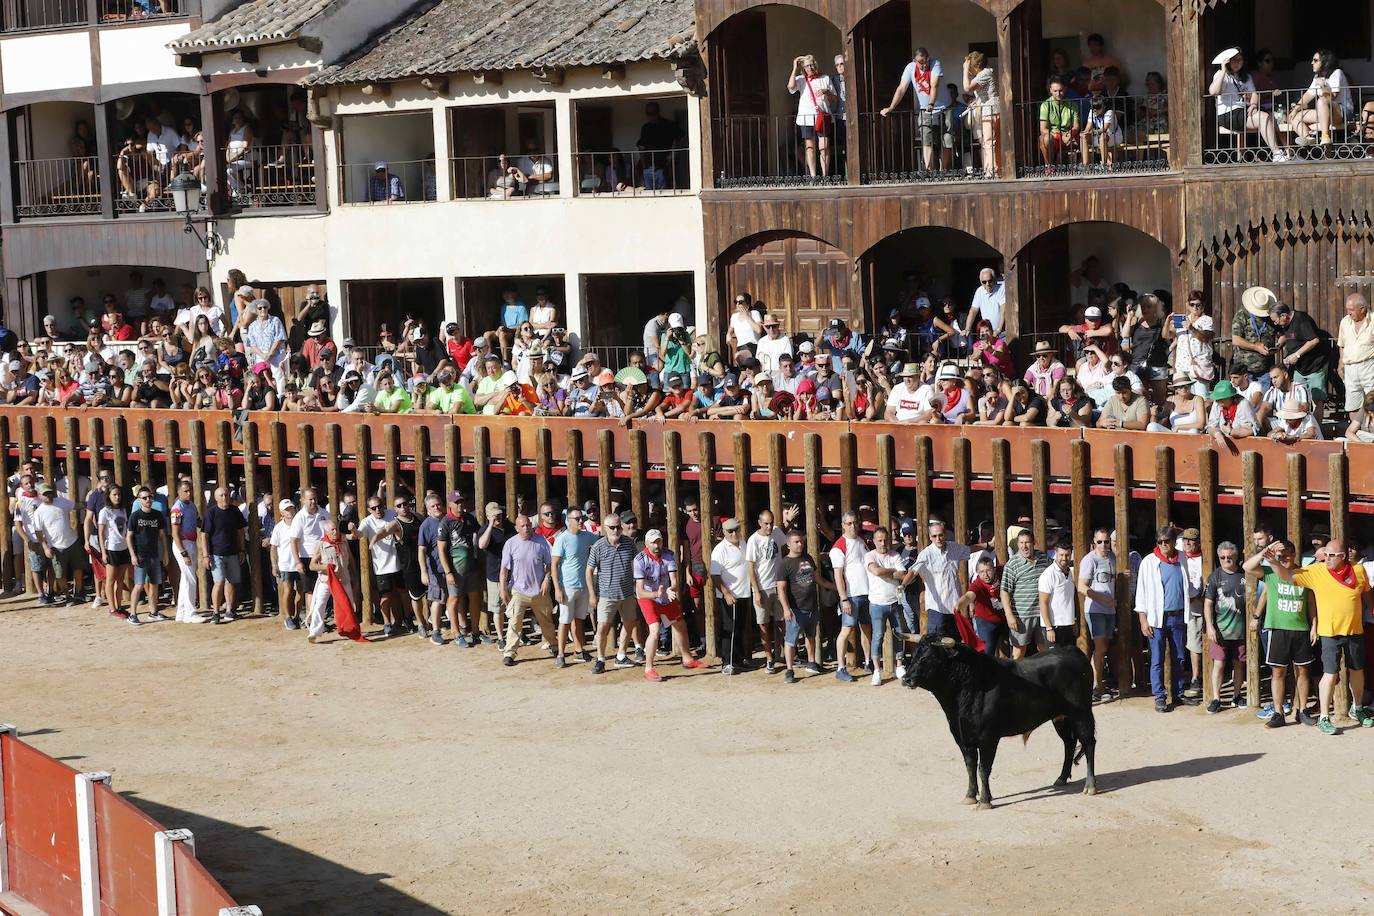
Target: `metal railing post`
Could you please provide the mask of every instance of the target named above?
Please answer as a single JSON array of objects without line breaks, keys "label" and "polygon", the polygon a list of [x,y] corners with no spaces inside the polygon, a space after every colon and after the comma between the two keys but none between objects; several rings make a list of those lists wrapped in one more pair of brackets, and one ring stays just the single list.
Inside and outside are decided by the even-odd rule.
[{"label": "metal railing post", "polygon": [[100,783],[110,785],[112,781],[111,773],[101,771],[75,774],[75,792],[80,871],[82,916],[101,916],[101,893],[99,877],[95,800],[95,786]]}]

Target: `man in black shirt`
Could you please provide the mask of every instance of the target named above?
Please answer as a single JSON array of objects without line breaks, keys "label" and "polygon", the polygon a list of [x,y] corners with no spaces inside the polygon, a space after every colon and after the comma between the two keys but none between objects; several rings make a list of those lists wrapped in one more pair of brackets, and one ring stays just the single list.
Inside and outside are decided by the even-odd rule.
[{"label": "man in black shirt", "polygon": [[[227,489],[221,485],[214,490],[215,503],[207,508],[202,519],[202,530],[207,536],[208,548],[202,564],[212,572],[211,610],[213,623],[236,620],[235,608],[236,586],[241,580],[241,567],[244,550],[244,530],[248,525],[241,511],[231,503]],[[221,617],[220,607],[224,609]]]},{"label": "man in black shirt", "polygon": [[1278,303],[1271,308],[1271,320],[1279,332],[1276,343],[1282,355],[1282,362],[1293,374],[1294,381],[1308,388],[1312,401],[1312,412],[1315,420],[1320,424],[1323,414],[1323,404],[1327,397],[1327,381],[1330,365],[1330,338],[1316,323],[1308,313],[1294,310],[1289,304]]},{"label": "man in black shirt", "polygon": [[637,144],[641,154],[641,171],[645,190],[660,190],[676,187],[674,171],[674,151],[681,139],[681,132],[675,122],[661,116],[659,103],[651,101],[645,105],[646,121],[641,129]]},{"label": "man in black shirt", "polygon": [[506,540],[514,534],[514,529],[506,519],[504,508],[495,502],[488,502],[485,508],[486,524],[478,534],[476,546],[484,561],[486,588],[487,609],[481,624],[480,641],[490,644],[493,640],[489,633],[489,624],[494,621],[498,638],[505,632],[505,616],[500,594],[501,555]]},{"label": "man in black shirt", "polygon": [[136,507],[130,515],[126,536],[126,542],[134,568],[134,588],[130,600],[130,620],[136,619],[140,591],[146,591],[150,611],[148,615],[151,620],[159,621],[168,619],[157,609],[157,595],[162,582],[164,565],[168,562],[167,541],[167,523],[162,513],[154,506],[151,488],[142,485],[138,490]]},{"label": "man in black shirt", "polygon": [[784,683],[794,683],[798,639],[804,637],[808,658],[803,667],[815,674],[824,673],[817,651],[816,638],[819,602],[819,585],[823,578],[815,561],[805,550],[805,538],[801,531],[793,531],[787,538],[787,556],[780,561],[776,586],[786,625],[786,642],[784,650],[785,670]]},{"label": "man in black shirt", "polygon": [[[477,646],[478,638],[472,634],[480,620],[480,613],[485,590],[485,563],[480,566],[474,550],[479,529],[476,520],[467,510],[467,497],[459,491],[453,491],[449,496],[448,511],[440,523],[438,535],[440,562],[445,572],[446,610],[453,636],[453,646]],[[433,626],[438,627],[439,623],[436,619]]]},{"label": "man in black shirt", "polygon": [[425,617],[426,588],[421,578],[418,557],[418,536],[422,519],[412,511],[413,501],[406,495],[398,493],[394,502],[395,520],[399,528],[398,560],[400,569],[400,578],[407,601],[403,600],[402,607],[410,609],[411,619],[407,621],[404,613],[396,613],[398,625],[404,624],[412,633],[418,633],[423,638],[430,638],[423,624]]}]

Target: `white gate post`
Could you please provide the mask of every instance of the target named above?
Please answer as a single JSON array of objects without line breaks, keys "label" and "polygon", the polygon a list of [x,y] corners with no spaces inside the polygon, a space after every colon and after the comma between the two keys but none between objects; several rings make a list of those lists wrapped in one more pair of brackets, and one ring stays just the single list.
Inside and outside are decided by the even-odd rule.
[{"label": "white gate post", "polygon": [[112,776],[107,772],[76,773],[75,780],[76,809],[80,863],[82,916],[100,916],[101,892],[99,882],[99,863],[97,849],[95,786],[100,783],[111,785]]},{"label": "white gate post", "polygon": [[177,916],[177,905],[174,861],[174,844],[180,842],[185,844],[194,856],[194,838],[192,832],[186,829],[172,829],[157,832],[154,837],[156,865],[158,912],[159,916]]},{"label": "white gate post", "polygon": [[[9,891],[10,883],[5,814],[3,755],[0,755],[0,894]],[[12,724],[0,723],[0,744],[6,736],[13,740],[17,740],[17,728]]]}]

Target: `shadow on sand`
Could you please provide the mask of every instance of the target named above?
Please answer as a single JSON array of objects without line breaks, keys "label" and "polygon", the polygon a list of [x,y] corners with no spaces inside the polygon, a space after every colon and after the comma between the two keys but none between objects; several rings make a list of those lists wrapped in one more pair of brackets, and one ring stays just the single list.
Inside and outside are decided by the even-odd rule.
[{"label": "shadow on sand", "polygon": [[[1167,764],[1152,765],[1114,772],[1097,772],[1098,794],[1106,794],[1145,784],[1183,778],[1192,778],[1252,763],[1263,757],[1262,752],[1194,758]],[[994,806],[1012,805],[1058,795],[1082,793],[1083,784],[1083,769],[1081,764],[1074,767],[1074,777],[1066,787],[1056,787],[1052,785],[994,797]]]},{"label": "shadow on sand", "polygon": [[387,914],[391,916],[442,916],[446,912],[381,883],[391,875],[361,872],[266,836],[267,827],[240,826],[160,804],[134,793],[120,793],[165,827],[190,829],[194,833],[198,858],[239,904],[256,904],[272,916],[334,914]]}]

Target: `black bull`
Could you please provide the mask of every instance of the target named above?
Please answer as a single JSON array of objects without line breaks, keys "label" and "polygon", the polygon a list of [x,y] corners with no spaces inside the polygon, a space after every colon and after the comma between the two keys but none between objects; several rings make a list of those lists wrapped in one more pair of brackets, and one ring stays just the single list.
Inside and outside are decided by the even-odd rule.
[{"label": "black bull", "polygon": [[965,803],[977,803],[979,808],[991,808],[989,778],[1000,738],[1019,735],[1027,740],[1031,731],[1050,720],[1064,743],[1064,763],[1055,786],[1067,785],[1079,744],[1087,766],[1084,794],[1095,795],[1095,725],[1091,702],[1092,673],[1088,659],[1075,647],[1056,648],[1019,661],[990,657],[948,637],[928,634],[913,643],[903,682],[910,688],[922,687],[934,695],[944,710],[951,732],[964,756],[969,779]]}]

